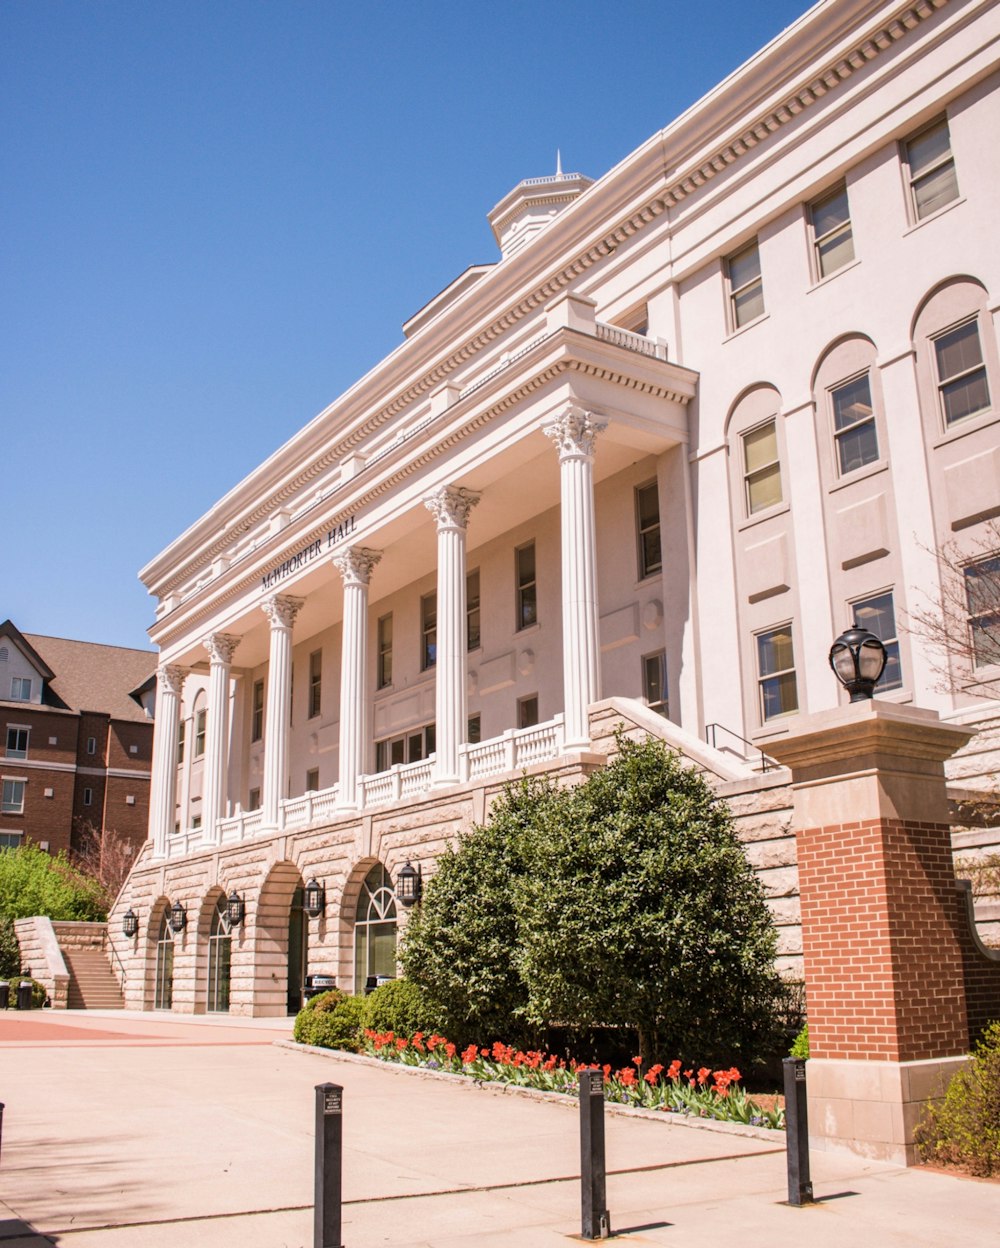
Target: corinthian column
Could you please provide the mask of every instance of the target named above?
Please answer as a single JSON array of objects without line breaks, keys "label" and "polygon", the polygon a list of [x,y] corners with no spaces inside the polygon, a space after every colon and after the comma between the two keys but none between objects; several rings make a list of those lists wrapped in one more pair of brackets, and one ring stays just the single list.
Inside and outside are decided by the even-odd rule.
[{"label": "corinthian column", "polygon": [[459,780],[459,750],[467,731],[466,662],[467,650],[466,601],[466,535],[469,512],[481,495],[460,487],[444,487],[423,500],[436,519],[438,540],[436,687],[436,758],[434,785],[454,784]]},{"label": "corinthian column", "polygon": [[357,809],[358,776],[363,772],[367,742],[367,712],[368,706],[366,676],[368,589],[372,570],[381,558],[381,552],[363,547],[352,547],[332,558],[343,579],[344,590],[340,708],[339,782],[338,808]]},{"label": "corinthian column", "polygon": [[594,446],[597,434],[606,428],[606,421],[572,406],[563,415],[545,424],[543,431],[555,443],[560,460],[562,597],[565,741],[566,748],[588,748],[590,743],[588,707],[600,698],[599,635],[596,560],[596,537],[593,474]]},{"label": "corinthian column", "polygon": [[203,643],[210,656],[210,679],[208,697],[206,732],[206,752],[203,779],[203,839],[213,843],[218,841],[218,823],[225,813],[226,794],[225,787],[229,730],[229,702],[230,668],[234,651],[240,640],[237,636],[221,633],[209,635]]},{"label": "corinthian column", "polygon": [[154,858],[166,857],[168,837],[173,829],[176,816],[176,783],[180,701],[185,673],[180,667],[165,665],[157,668],[157,698],[155,712],[152,781],[150,798],[149,835],[153,842]]},{"label": "corinthian column", "polygon": [[292,630],[295,618],[304,603],[303,599],[282,595],[275,595],[260,604],[270,623],[269,667],[265,713],[265,743],[262,804],[262,826],[271,828],[278,827],[280,802],[284,796],[287,781],[292,665]]}]

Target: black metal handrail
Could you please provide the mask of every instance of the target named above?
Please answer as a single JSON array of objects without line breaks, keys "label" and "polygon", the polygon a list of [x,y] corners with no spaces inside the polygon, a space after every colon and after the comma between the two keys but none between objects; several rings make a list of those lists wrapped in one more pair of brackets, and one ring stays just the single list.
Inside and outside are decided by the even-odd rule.
[{"label": "black metal handrail", "polygon": [[[714,749],[722,749],[717,743],[717,731],[724,733],[760,755],[760,768],[762,773],[766,773],[770,768],[778,769],[780,765],[766,754],[760,747],[723,725],[716,723],[707,724],[705,731],[706,743]],[[749,764],[752,760],[745,754],[741,754],[743,761]]]}]

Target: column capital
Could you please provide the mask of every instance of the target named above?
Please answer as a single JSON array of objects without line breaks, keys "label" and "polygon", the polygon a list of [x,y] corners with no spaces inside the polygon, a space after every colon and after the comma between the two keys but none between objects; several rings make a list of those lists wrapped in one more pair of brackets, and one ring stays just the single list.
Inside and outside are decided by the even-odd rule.
[{"label": "column capital", "polygon": [[570,406],[560,415],[544,423],[542,427],[542,432],[554,442],[561,461],[573,458],[592,459],[594,455],[596,435],[607,428],[607,421],[594,413],[587,412],[575,406]]},{"label": "column capital", "polygon": [[162,665],[157,668],[158,688],[165,693],[172,693],[179,697],[181,696],[183,684],[187,674],[187,670],[176,665]]},{"label": "column capital", "polygon": [[366,587],[369,583],[372,571],[382,557],[382,552],[366,547],[352,547],[332,557],[332,561],[340,572],[345,585],[362,586]]},{"label": "column capital", "polygon": [[284,595],[274,595],[261,603],[261,608],[269,620],[272,629],[281,627],[291,628],[298,613],[304,605],[305,599]]},{"label": "column capital", "polygon": [[481,494],[463,487],[445,486],[424,498],[424,505],[434,515],[439,532],[450,529],[466,531],[470,511],[480,500]]},{"label": "column capital", "polygon": [[212,663],[228,665],[232,662],[234,652],[241,640],[239,636],[223,633],[213,633],[204,639],[203,646],[208,652]]}]

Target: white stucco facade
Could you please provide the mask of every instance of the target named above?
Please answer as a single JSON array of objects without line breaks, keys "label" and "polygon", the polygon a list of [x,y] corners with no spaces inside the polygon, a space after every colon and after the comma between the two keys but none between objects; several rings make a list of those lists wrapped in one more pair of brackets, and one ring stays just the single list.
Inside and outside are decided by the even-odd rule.
[{"label": "white stucco facade", "polygon": [[[351,943],[361,880],[379,862],[392,872],[410,857],[431,870],[435,848],[485,809],[492,784],[529,766],[581,775],[600,761],[594,726],[613,702],[630,726],[654,727],[738,797],[750,844],[785,843],[787,805],[756,772],[760,751],[799,714],[833,707],[841,695],[826,662],[831,639],[857,620],[881,631],[895,659],[885,696],[989,725],[1000,709],[960,672],[942,681],[939,661],[904,621],[940,595],[937,547],[952,540],[972,558],[1000,504],[1000,256],[992,238],[1000,212],[1000,8],[983,0],[829,0],[815,7],[721,85],[599,180],[568,174],[522,182],[491,213],[503,258],[469,270],[407,324],[405,341],[145,567],[140,575],[158,604],[151,636],[162,652],[150,840],[118,907],[140,912],[141,935],[126,949],[134,1002],[150,1000],[155,943],[167,904],[181,898],[198,920],[173,964],[189,977],[175,1008],[205,1009],[200,977],[215,898],[239,887],[249,912],[233,953],[233,1008],[265,1013],[285,1006],[261,968],[288,962],[288,905],[305,879],[325,882],[327,911],[308,928],[306,963],[353,987]],[[795,891],[787,848],[757,865],[775,871],[775,913]],[[963,767],[974,779],[992,764],[973,746]]]}]

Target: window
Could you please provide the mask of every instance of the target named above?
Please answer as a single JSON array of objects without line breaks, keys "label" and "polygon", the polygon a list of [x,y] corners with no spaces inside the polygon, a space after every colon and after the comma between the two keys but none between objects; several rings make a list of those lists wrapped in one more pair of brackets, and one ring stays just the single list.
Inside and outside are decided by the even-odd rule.
[{"label": "window", "polygon": [[196,713],[195,721],[194,758],[199,758],[203,756],[205,752],[206,730],[206,708],[201,708]]},{"label": "window", "polygon": [[664,717],[668,717],[669,709],[665,652],[661,651],[642,657],[643,694],[648,707]]},{"label": "window", "polygon": [[174,934],[170,924],[170,907],[169,902],[165,907],[160,923],[157,944],[154,986],[154,1010],[170,1010],[172,1005],[173,968],[174,958]]},{"label": "window", "polygon": [[739,328],[764,314],[765,310],[758,245],[756,240],[730,257],[727,262],[732,330]]},{"label": "window", "polygon": [[481,742],[481,718],[478,714],[469,717],[467,723],[467,742],[470,744],[477,744]]},{"label": "window", "polygon": [[853,237],[846,188],[842,185],[829,194],[812,204],[810,210],[816,273],[819,278],[827,277],[854,259]]},{"label": "window", "polygon": [[3,778],[2,783],[2,802],[0,802],[0,812],[5,813],[22,814],[24,809],[24,796],[26,784],[25,779]]},{"label": "window", "polygon": [[974,318],[936,337],[934,343],[939,389],[945,421],[948,426],[989,408],[990,402],[986,370],[978,328],[978,320]]},{"label": "window", "polygon": [[227,901],[224,894],[218,901],[213,914],[208,945],[208,988],[206,1008],[209,1013],[228,1013],[230,1006],[231,969],[231,940]]},{"label": "window", "polygon": [[964,569],[966,595],[974,666],[977,668],[1000,663],[1000,556],[992,556],[970,565]]},{"label": "window", "polygon": [[4,831],[0,833],[0,851],[7,849],[16,849],[21,845],[23,837],[23,832],[19,831]]},{"label": "window", "polygon": [[93,736],[88,736],[86,744],[86,753],[89,755],[95,755],[97,746],[96,738]]},{"label": "window", "polygon": [[936,212],[959,196],[955,165],[950,146],[950,136],[946,120],[941,117],[908,141],[905,146],[912,209],[915,220],[920,221]]},{"label": "window", "polygon": [[781,475],[777,439],[776,421],[772,419],[743,435],[744,478],[747,513],[750,515],[780,503],[782,499]]},{"label": "window", "polygon": [[855,602],[852,606],[853,623],[855,627],[867,629],[883,642],[887,655],[886,665],[875,688],[879,693],[902,687],[900,656],[894,612],[893,593],[889,591]]},{"label": "window", "polygon": [[430,756],[436,749],[436,724],[430,724],[395,737],[376,741],[376,772],[383,772],[394,766],[419,761]]},{"label": "window", "polygon": [[518,700],[517,710],[518,729],[524,729],[535,725],[539,722],[538,713],[538,695],[532,695]]},{"label": "window", "polygon": [[762,722],[795,713],[798,708],[792,634],[790,624],[757,635],[758,678],[760,694],[760,712]]},{"label": "window", "polygon": [[202,826],[202,815],[195,815],[191,821],[191,830],[200,830]]},{"label": "window", "polygon": [[531,626],[537,623],[537,599],[535,546],[533,542],[516,550],[517,617],[516,628],[520,630]]},{"label": "window", "polygon": [[90,807],[93,802],[93,790],[89,787],[85,787],[83,790],[83,795],[82,799],[84,807]]},{"label": "window", "polygon": [[661,571],[662,566],[658,490],[656,481],[636,489],[635,494],[639,565],[639,578],[643,579]]},{"label": "window", "polygon": [[11,699],[15,701],[31,701],[31,696],[32,682],[31,678],[23,677],[13,677],[11,681]]},{"label": "window", "polygon": [[12,759],[26,759],[28,750],[29,728],[10,726],[7,728],[6,747],[6,757]]},{"label": "window", "polygon": [[396,978],[396,938],[397,918],[394,888],[389,874],[380,862],[371,868],[364,880],[358,900],[355,916],[355,993],[361,995],[368,986],[375,987],[379,981]]},{"label": "window", "polygon": [[261,740],[263,735],[264,707],[264,680],[254,681],[252,693],[252,708],[251,741],[255,742]]},{"label": "window", "polygon": [[480,604],[480,578],[479,571],[475,570],[467,575],[466,582],[467,603],[466,607],[467,623],[467,649],[472,650],[479,648],[481,644]]},{"label": "window", "polygon": [[834,425],[834,433],[840,475],[845,475],[867,464],[877,461],[879,457],[877,433],[868,372],[831,390]]},{"label": "window", "polygon": [[377,626],[377,688],[381,689],[392,685],[392,655],[393,629],[392,614],[379,618]]},{"label": "window", "polygon": [[261,790],[258,786],[249,790],[247,810],[252,812],[261,808]]},{"label": "window", "polygon": [[322,650],[311,652],[309,660],[309,698],[308,717],[312,718],[321,715],[322,699]]},{"label": "window", "polygon": [[307,771],[306,773],[305,788],[307,792],[317,792],[319,789],[319,769],[315,768]]},{"label": "window", "polygon": [[436,633],[437,603],[436,592],[421,598],[421,670],[428,670],[436,665],[437,638]]},{"label": "window", "polygon": [[186,732],[186,720],[180,719],[178,730],[177,753],[177,765],[184,763],[185,752]]}]

